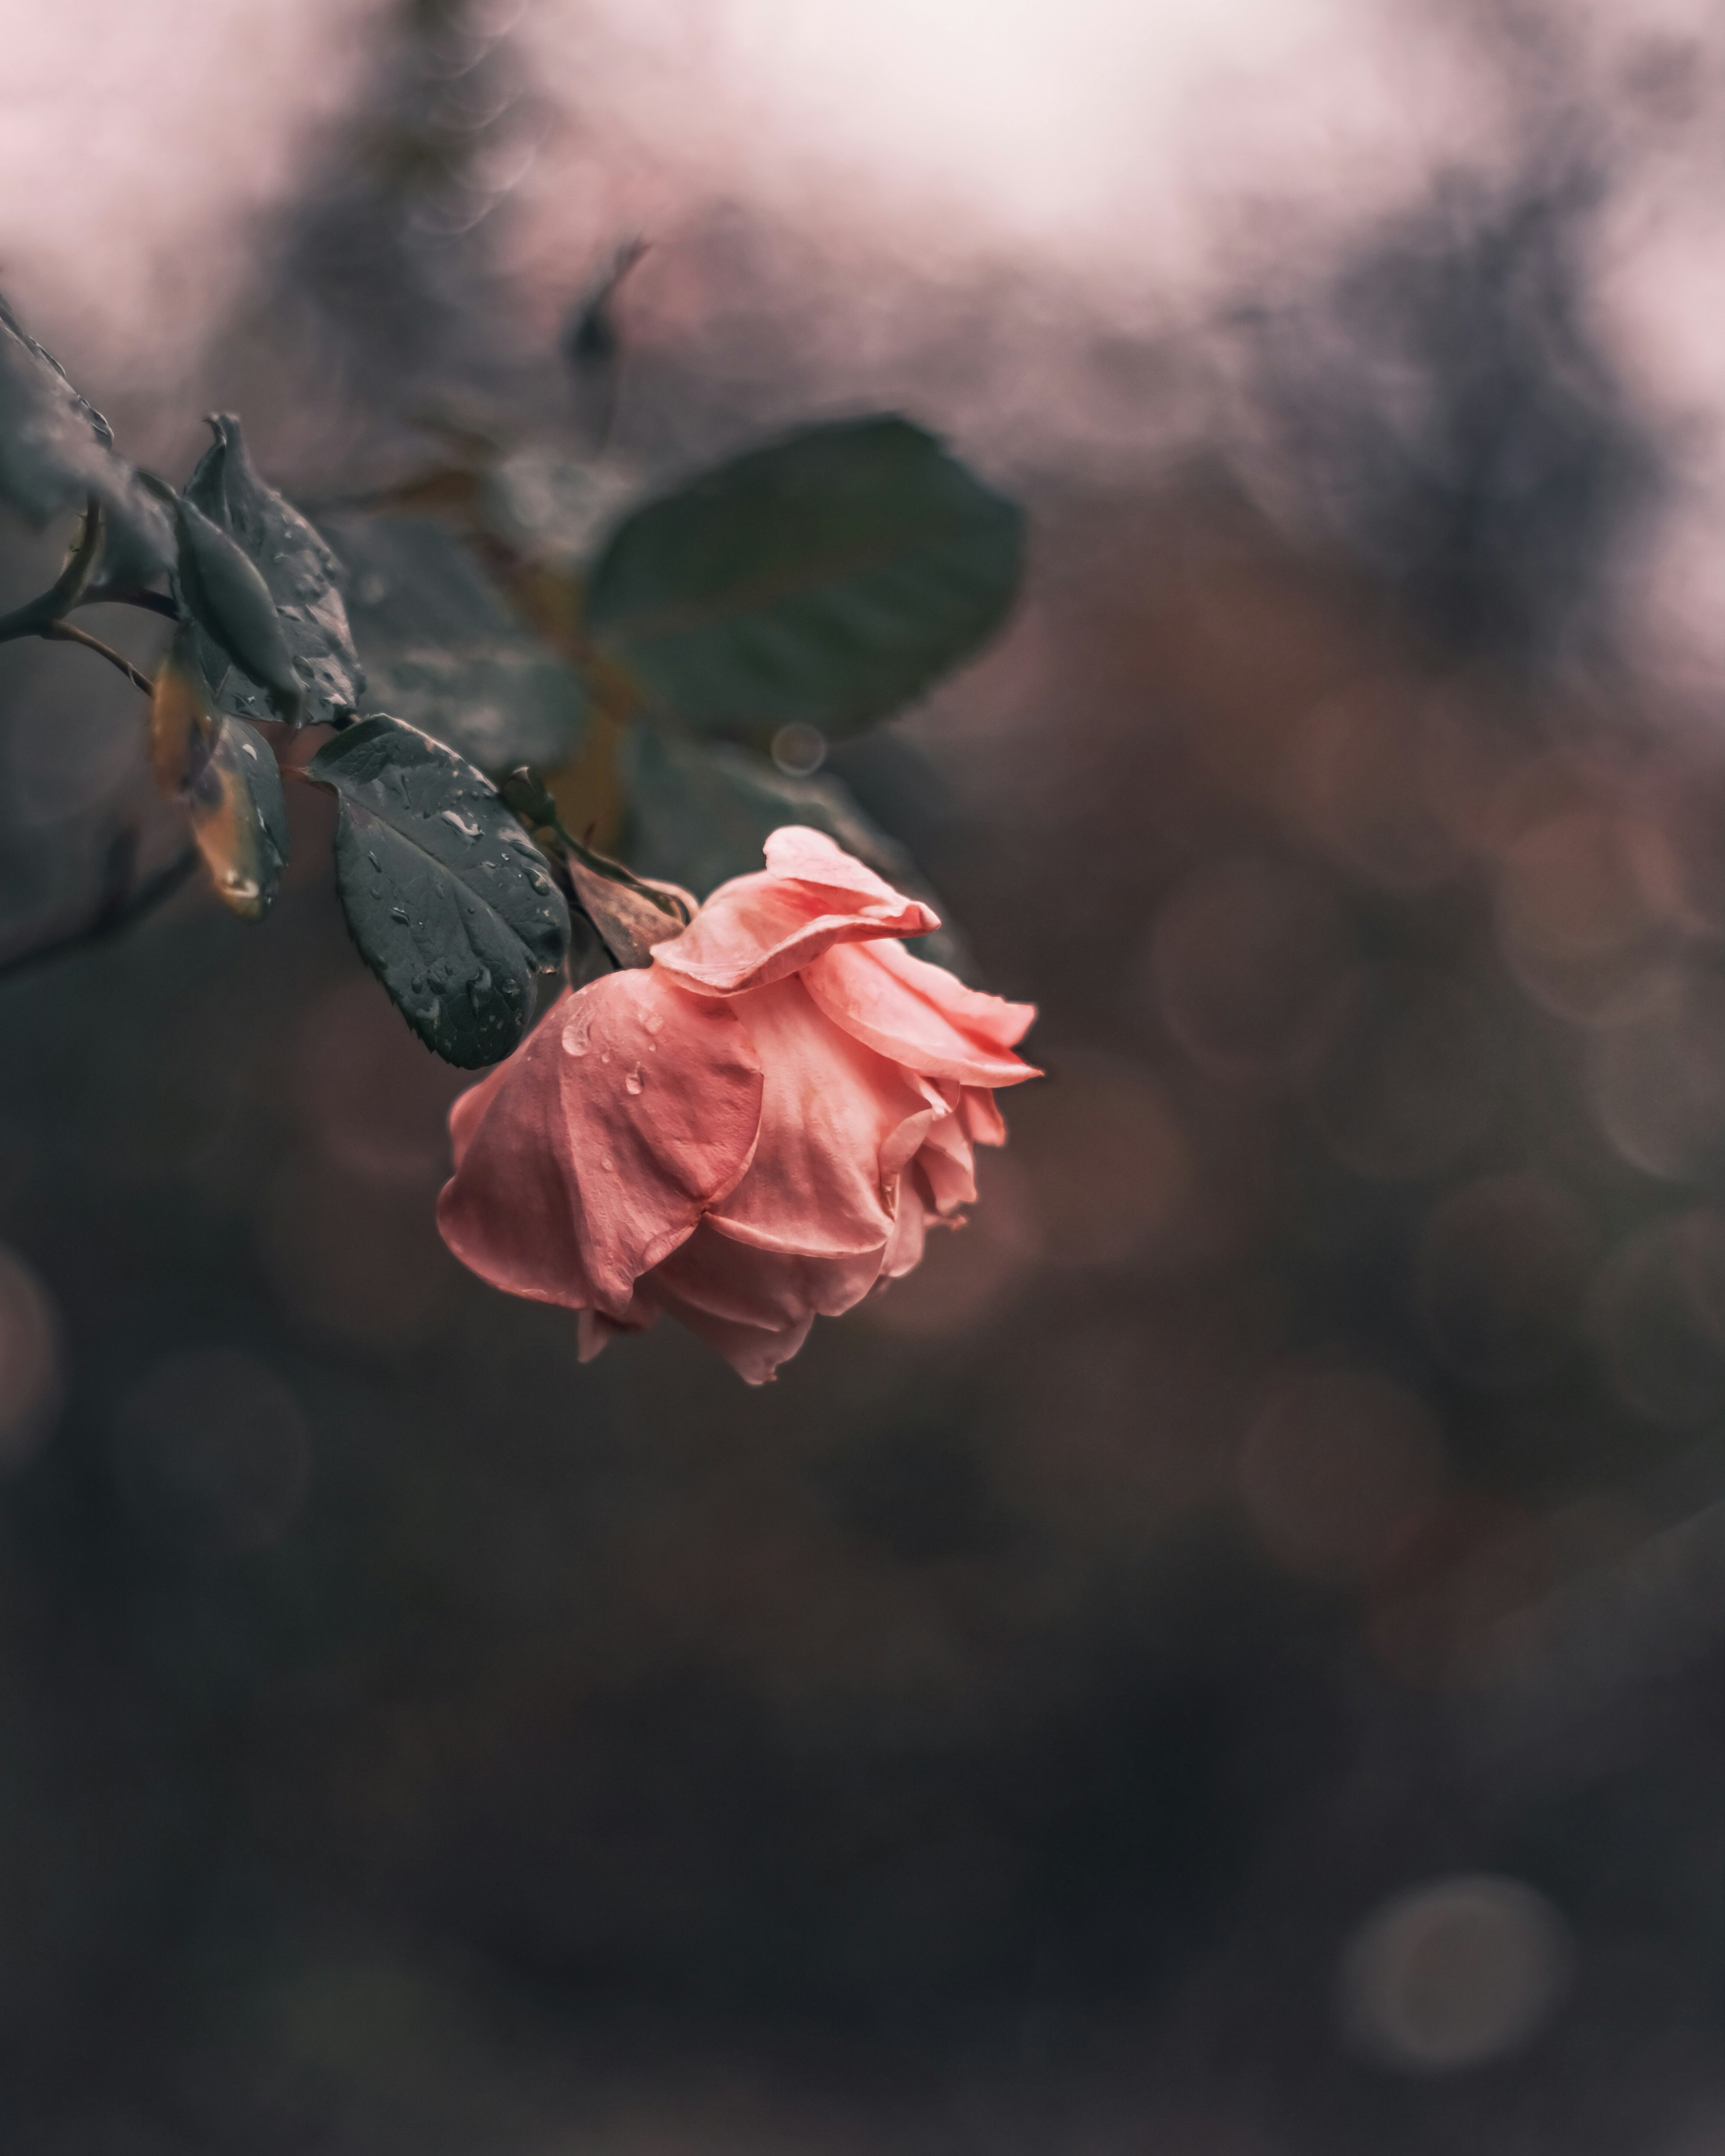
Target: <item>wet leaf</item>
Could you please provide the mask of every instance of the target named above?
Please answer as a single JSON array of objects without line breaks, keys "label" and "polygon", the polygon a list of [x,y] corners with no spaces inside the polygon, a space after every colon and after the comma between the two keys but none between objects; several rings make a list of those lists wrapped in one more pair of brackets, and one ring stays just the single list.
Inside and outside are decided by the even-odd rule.
[{"label": "wet leaf", "polygon": [[[266,689],[275,715],[297,721],[305,701],[273,597],[260,572],[236,542],[188,500],[153,480],[162,499],[172,507],[177,538],[175,582],[182,610],[203,635],[198,649],[206,672],[218,670],[224,657]],[[205,664],[204,651],[211,642],[218,649],[213,668]]]},{"label": "wet leaf", "polygon": [[367,517],[350,513],[325,520],[326,530],[348,572],[347,613],[367,677],[366,702],[374,710],[382,706],[485,770],[499,773],[526,762],[551,768],[567,760],[583,737],[586,699],[581,678],[572,667],[547,652],[517,619],[464,545],[443,526],[429,519],[393,516]]},{"label": "wet leaf", "polygon": [[[184,497],[235,542],[259,571],[275,605],[278,624],[305,698],[305,718],[326,721],[356,710],[365,685],[339,584],[344,572],[334,551],[304,516],[258,475],[249,456],[237,418],[218,414],[208,421],[216,436],[184,488]],[[235,668],[219,684],[217,700],[223,709],[244,718],[270,716],[264,692]],[[206,667],[214,679],[222,670],[205,654]]]},{"label": "wet leaf", "polygon": [[567,910],[542,858],[484,776],[442,743],[390,716],[364,718],[325,744],[307,770],[338,794],[336,874],[349,927],[361,952],[416,1032],[439,1056],[465,1069],[499,1061],[520,1043],[533,1015],[535,975],[559,965],[570,935]]},{"label": "wet leaf", "polygon": [[233,911],[250,921],[260,921],[270,908],[287,858],[290,839],[283,788],[275,757],[263,737],[244,721],[214,711],[187,629],[182,628],[158,671],[151,705],[149,742],[152,770],[162,791],[184,806],[218,897]]},{"label": "wet leaf", "polygon": [[686,926],[691,915],[685,890],[674,894],[647,883],[626,865],[596,852],[571,836],[562,823],[556,800],[542,778],[524,767],[510,774],[500,785],[501,797],[561,863],[579,905],[574,920],[596,934],[612,963],[623,968],[649,965],[654,948]]},{"label": "wet leaf", "polygon": [[145,583],[171,564],[174,550],[171,522],[128,464],[114,451],[109,424],[71,384],[58,360],[26,332],[3,300],[0,300],[0,496],[35,527],[97,498],[107,516],[107,539],[102,574],[120,581]]},{"label": "wet leaf", "polygon": [[595,564],[588,594],[588,629],[598,647],[639,682],[650,704],[703,731],[756,739],[798,720],[836,737],[897,710],[978,649],[1002,623],[1017,588],[1023,542],[1018,507],[981,483],[929,435],[902,418],[888,416],[813,428],[726,465],[624,519]]},{"label": "wet leaf", "polygon": [[624,968],[649,965],[655,946],[680,933],[687,922],[683,913],[670,913],[664,904],[633,886],[594,871],[572,855],[565,860],[565,868],[583,912],[618,966]]},{"label": "wet leaf", "polygon": [[927,901],[942,917],[942,929],[911,942],[910,948],[969,980],[976,972],[967,947],[906,850],[867,818],[842,783],[833,777],[788,778],[755,752],[723,743],[702,745],[638,726],[629,731],[622,750],[629,806],[628,856],[640,874],[680,883],[703,900],[723,880],[762,869],[764,841],[773,829],[797,824],[822,830],[900,890]]}]

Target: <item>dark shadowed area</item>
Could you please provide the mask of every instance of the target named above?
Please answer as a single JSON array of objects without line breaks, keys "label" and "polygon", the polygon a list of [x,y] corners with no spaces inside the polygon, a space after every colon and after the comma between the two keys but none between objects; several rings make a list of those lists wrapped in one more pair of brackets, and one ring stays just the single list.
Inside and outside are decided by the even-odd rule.
[{"label": "dark shadowed area", "polygon": [[[295,858],[269,921],[248,927],[193,884],[126,935],[0,981],[0,2149],[50,2156],[1718,2156],[1725,2131],[1725,686],[1678,601],[1718,574],[1717,412],[1678,411],[1625,318],[1626,265],[1717,172],[1725,46],[1624,21],[1610,69],[1532,11],[1481,9],[1467,33],[1512,146],[1440,141],[1418,180],[1312,212],[1291,194],[1222,218],[1203,287],[1026,244],[920,256],[837,189],[792,214],[738,181],[649,184],[651,139],[606,120],[614,11],[413,3],[327,15],[332,89],[218,287],[170,393],[156,360],[91,382],[177,483],[203,446],[197,413],[238,409],[270,475],[315,509],[408,482],[479,436],[594,450],[592,494],[536,508],[524,463],[512,498],[581,548],[631,476],[667,479],[800,419],[892,407],[942,432],[1029,514],[1030,573],[1007,634],[907,717],[834,747],[826,760],[947,901],[987,985],[1042,1009],[973,1220],[756,1391],[670,1323],[581,1368],[572,1317],[494,1293],[445,1253],[433,1218],[461,1074],[424,1051],[356,958],[328,878],[328,801],[294,788]],[[90,906],[120,830],[144,818],[146,867],[172,851],[128,684],[75,649],[0,644],[0,955]],[[615,382],[560,332],[573,300],[637,236],[649,243],[617,293]],[[67,536],[4,524],[0,582],[22,597],[52,580]],[[45,341],[108,347],[41,282],[32,321]],[[167,625],[113,610],[103,634],[152,666]]]}]

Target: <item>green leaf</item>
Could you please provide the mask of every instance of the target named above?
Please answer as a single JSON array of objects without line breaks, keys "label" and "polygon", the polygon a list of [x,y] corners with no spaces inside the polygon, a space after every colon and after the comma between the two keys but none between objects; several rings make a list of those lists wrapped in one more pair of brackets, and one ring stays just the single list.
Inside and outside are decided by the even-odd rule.
[{"label": "green leaf", "polygon": [[397,516],[371,517],[350,513],[325,519],[325,527],[348,572],[347,613],[367,676],[367,701],[372,710],[383,706],[486,771],[501,773],[524,762],[553,769],[572,755],[585,730],[586,694],[578,673],[547,651],[516,618],[469,552],[446,527],[431,519]]},{"label": "green leaf", "polygon": [[[234,540],[187,499],[146,474],[146,483],[172,511],[177,540],[175,582],[182,612],[203,634],[198,656],[207,678],[223,673],[223,659],[231,661],[269,691],[271,707],[277,716],[297,721],[305,702],[273,597],[259,571]],[[212,643],[218,654],[212,663],[206,655]]]},{"label": "green leaf", "polygon": [[0,497],[37,527],[95,497],[106,512],[108,532],[102,575],[122,582],[145,583],[171,564],[174,550],[170,523],[129,465],[114,451],[109,423],[74,388],[57,359],[26,332],[3,300],[0,298]]},{"label": "green leaf", "polygon": [[418,1035],[442,1058],[463,1068],[480,1068],[506,1057],[521,1040],[534,1014],[534,976],[559,965],[570,934],[567,910],[543,860],[483,775],[440,742],[390,716],[367,717],[334,737],[310,762],[309,775],[336,791],[336,876],[348,925],[360,951]]},{"label": "green leaf", "polygon": [[978,649],[1002,623],[1016,592],[1022,553],[1022,517],[1016,506],[983,485],[932,437],[901,418],[886,416],[816,427],[736,459],[629,516],[609,540],[592,574],[587,618],[594,642],[639,685],[651,704],[700,730],[754,738],[799,720],[836,737],[897,710]]},{"label": "green leaf", "polygon": [[[216,436],[184,488],[184,498],[237,543],[259,572],[275,604],[280,629],[305,700],[305,717],[325,722],[355,711],[365,684],[339,586],[342,569],[337,557],[308,520],[258,475],[249,459],[237,418],[216,414],[208,421]],[[264,693],[238,668],[228,671],[206,651],[204,660],[222,708],[239,717],[268,716]]]},{"label": "green leaf", "polygon": [[903,892],[924,900],[943,916],[941,929],[908,945],[918,954],[973,982],[976,971],[967,947],[906,850],[868,819],[841,783],[831,777],[789,778],[754,752],[726,744],[704,745],[636,726],[625,737],[621,752],[629,806],[627,853],[639,874],[681,884],[703,901],[721,881],[762,869],[764,842],[773,829],[798,824],[823,831]]}]

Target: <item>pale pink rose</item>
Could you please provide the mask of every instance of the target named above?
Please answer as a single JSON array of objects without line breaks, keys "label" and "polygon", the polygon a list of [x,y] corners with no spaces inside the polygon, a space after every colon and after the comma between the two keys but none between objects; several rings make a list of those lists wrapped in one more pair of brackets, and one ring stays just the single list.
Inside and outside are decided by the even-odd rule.
[{"label": "pale pink rose", "polygon": [[457,1258],[499,1288],[579,1311],[583,1360],[597,1354],[617,1330],[644,1328],[668,1312],[717,1349],[751,1383],[766,1381],[801,1347],[816,1315],[837,1315],[918,1264],[929,1225],[956,1223],[973,1197],[973,1146],[1005,1142],[992,1090],[1039,1075],[1011,1051],[1034,1018],[1034,1008],[979,993],[902,949],[899,939],[930,932],[939,921],[820,834],[792,826],[767,840],[765,870],[716,890],[684,931],[655,947],[651,965],[612,973],[558,999],[521,1050],[455,1102],[450,1118],[456,1169],[439,1201],[439,1229]]}]

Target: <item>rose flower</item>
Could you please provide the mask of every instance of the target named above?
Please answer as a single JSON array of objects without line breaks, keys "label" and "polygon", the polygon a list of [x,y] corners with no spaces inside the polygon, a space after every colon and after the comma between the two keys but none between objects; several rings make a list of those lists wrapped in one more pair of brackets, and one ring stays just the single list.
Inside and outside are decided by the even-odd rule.
[{"label": "rose flower", "polygon": [[816,1315],[837,1315],[918,1264],[930,1224],[956,1224],[975,1195],[972,1146],[1005,1142],[992,1090],[1039,1075],[1011,1051],[1034,1017],[1034,1009],[978,992],[902,949],[899,940],[932,931],[938,920],[816,831],[792,826],[768,839],[765,870],[716,889],[685,928],[655,946],[650,964],[612,973],[560,998],[521,1049],[456,1101],[450,1115],[455,1167],[438,1206],[443,1238],[462,1263],[504,1291],[578,1310],[584,1361],[619,1330],[641,1330],[667,1312],[718,1350],[752,1383],[767,1381],[801,1347]]}]

